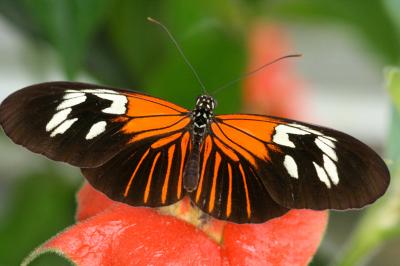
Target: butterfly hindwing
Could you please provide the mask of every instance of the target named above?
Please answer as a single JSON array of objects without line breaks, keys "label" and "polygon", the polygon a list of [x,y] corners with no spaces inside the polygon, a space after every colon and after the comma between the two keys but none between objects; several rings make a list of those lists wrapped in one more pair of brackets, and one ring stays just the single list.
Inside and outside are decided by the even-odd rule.
[{"label": "butterfly hindwing", "polygon": [[226,146],[231,147],[249,163],[249,167],[258,178],[252,178],[250,182],[261,182],[269,194],[276,203],[287,208],[334,209],[340,209],[359,208],[373,202],[384,193],[389,183],[389,173],[385,164],[377,154],[367,146],[349,135],[330,129],[290,120],[258,115],[221,115],[216,117],[214,122],[211,126],[212,134],[223,142]]},{"label": "butterfly hindwing", "polygon": [[95,168],[83,168],[82,172],[92,186],[101,191],[114,200],[137,206],[146,206],[157,207],[169,205],[178,201],[186,194],[182,186],[182,179],[184,166],[190,147],[190,136],[188,131],[165,135],[164,137],[150,138],[145,141],[128,146],[102,166]]},{"label": "butterfly hindwing", "polygon": [[6,134],[15,142],[37,153],[43,154],[51,159],[67,162],[78,167],[97,167],[106,162],[130,144],[168,133],[181,130],[189,124],[190,120],[185,109],[163,100],[138,93],[96,85],[70,82],[52,82],[34,85],[18,91],[6,98],[0,106],[0,122]]},{"label": "butterfly hindwing", "polygon": [[201,153],[200,168],[200,178],[198,186],[190,195],[191,199],[200,209],[214,217],[220,219],[233,221],[237,223],[259,223],[282,215],[288,211],[288,209],[279,205],[272,199],[261,180],[242,156],[229,146],[226,146],[212,134],[206,137]]}]

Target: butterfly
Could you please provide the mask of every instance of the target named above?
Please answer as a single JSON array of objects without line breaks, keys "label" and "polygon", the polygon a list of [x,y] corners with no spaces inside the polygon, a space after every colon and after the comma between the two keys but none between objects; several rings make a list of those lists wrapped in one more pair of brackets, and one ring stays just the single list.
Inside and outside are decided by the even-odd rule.
[{"label": "butterfly", "polygon": [[389,171],[382,159],[369,147],[351,136],[338,131],[288,119],[254,114],[235,114],[215,115],[216,102],[213,97],[205,94],[198,97],[193,110],[189,110],[164,100],[137,92],[89,84],[70,82],[50,82],[30,86],[16,92],[5,99],[0,106],[0,122],[6,134],[16,143],[56,161],[62,161],[81,168],[83,174],[91,185],[113,200],[136,206],[160,207],[172,204],[188,196],[193,204],[212,217],[237,223],[260,223],[283,215],[291,209],[311,209],[316,210],[331,209],[342,210],[362,207],[375,201],[386,191],[390,181]]}]

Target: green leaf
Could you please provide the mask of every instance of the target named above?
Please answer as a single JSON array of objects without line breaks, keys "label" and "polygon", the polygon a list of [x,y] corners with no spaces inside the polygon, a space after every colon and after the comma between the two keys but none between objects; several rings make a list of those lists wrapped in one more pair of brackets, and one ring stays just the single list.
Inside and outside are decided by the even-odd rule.
[{"label": "green leaf", "polygon": [[69,79],[73,79],[81,68],[88,44],[93,34],[105,17],[106,12],[110,2],[106,0],[87,0],[83,1],[77,0],[24,0],[27,8],[32,16],[36,21],[43,34],[57,50],[61,58],[66,74]]},{"label": "green leaf", "polygon": [[[169,1],[165,8],[165,22],[175,36],[182,49],[204,83],[208,92],[212,94],[213,90],[227,82],[243,74],[246,54],[244,44],[244,34],[225,24],[228,20],[224,20],[217,16],[219,8],[212,4],[208,6],[202,2],[193,2],[189,5],[187,1]],[[164,32],[159,28],[155,28],[163,38],[167,40],[165,56],[159,64],[158,68],[153,71],[151,78],[146,80],[147,87],[151,93],[183,105],[189,109],[193,108],[195,98],[203,93],[201,88],[190,69],[184,62],[177,50]],[[220,92],[216,97],[220,104],[217,113],[236,112],[240,109],[240,84],[235,85]]]},{"label": "green leaf", "polygon": [[78,185],[55,173],[44,172],[40,172],[26,177],[22,177],[18,178],[9,191],[11,196],[7,205],[7,210],[2,214],[2,218],[0,222],[0,265],[19,265],[24,257],[25,257],[35,248],[66,227],[74,222],[75,198],[75,192]]},{"label": "green leaf", "polygon": [[129,86],[136,85],[133,89],[138,90],[144,90],[143,85],[144,80],[151,77],[150,73],[152,72],[159,62],[159,58],[163,56],[164,46],[165,40],[159,32],[151,31],[155,26],[147,21],[147,16],[159,17],[161,13],[160,8],[161,1],[157,0],[153,1],[141,0],[134,1],[126,0],[121,0],[114,5],[112,13],[110,17],[110,21],[106,29],[109,37],[109,41],[115,51],[115,55],[119,58],[120,62],[130,76],[133,84],[124,84]]},{"label": "green leaf", "polygon": [[[229,1],[213,1],[189,2],[181,0],[175,1],[147,1],[143,0],[135,1],[121,0],[114,7],[113,14],[109,28],[110,40],[115,48],[123,66],[128,70],[136,90],[145,90],[156,96],[170,100],[191,109],[194,103],[195,97],[202,93],[201,89],[189,68],[184,62],[172,42],[160,27],[147,21],[147,17],[150,16],[166,24],[181,46],[189,60],[197,71],[210,92],[217,87],[243,74],[245,55],[243,40],[244,36],[240,29],[243,15],[239,12],[238,5],[233,4]],[[218,112],[235,111],[239,109],[240,90],[238,84],[223,91],[217,95],[222,107]]]},{"label": "green leaf", "polygon": [[[392,118],[388,141],[386,149],[387,160],[391,174],[391,183],[385,195],[376,203],[372,206],[370,206],[360,221],[342,256],[338,261],[337,265],[347,266],[348,265],[357,265],[362,263],[375,250],[389,240],[396,237],[400,236],[400,138],[400,112],[393,107]],[[386,71],[386,77],[388,89],[393,97],[393,101],[396,106],[400,99],[399,94],[392,92],[398,92],[400,89],[400,85],[399,81],[400,73],[398,68],[393,68]]]}]

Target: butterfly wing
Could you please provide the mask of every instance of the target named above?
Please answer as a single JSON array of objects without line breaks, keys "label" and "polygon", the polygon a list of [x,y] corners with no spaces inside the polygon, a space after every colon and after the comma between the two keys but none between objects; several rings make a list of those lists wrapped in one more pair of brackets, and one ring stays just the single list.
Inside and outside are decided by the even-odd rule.
[{"label": "butterfly wing", "polygon": [[202,147],[200,165],[200,177],[198,186],[190,195],[192,201],[201,209],[205,212],[218,219],[227,220],[237,223],[259,223],[282,215],[288,211],[288,209],[277,204],[271,197],[268,191],[262,181],[246,159],[228,143],[224,142],[217,136],[213,133],[207,136]]},{"label": "butterfly wing", "polygon": [[151,138],[147,141],[127,146],[127,147],[103,165],[96,168],[81,168],[82,172],[89,182],[97,189],[101,191],[114,200],[137,206],[146,206],[157,207],[169,205],[178,201],[185,195],[182,185],[183,171],[190,145],[190,135],[187,130],[186,132],[180,132],[155,140]]},{"label": "butterfly wing", "polygon": [[[373,202],[386,191],[390,179],[388,170],[384,162],[372,149],[349,135],[330,129],[286,119],[257,115],[221,115],[216,117],[211,125],[210,139],[213,144],[210,154],[217,161],[216,157],[221,158],[215,196],[208,196],[204,192],[200,192],[201,197],[212,203],[211,197],[219,200],[218,204],[229,205],[225,195],[230,178],[237,181],[236,191],[232,193],[232,200],[236,199],[235,207],[238,214],[231,219],[243,220],[245,215],[250,220],[254,219],[258,220],[270,216],[262,213],[261,205],[266,209],[270,208],[271,200],[286,208],[331,209],[340,209],[359,208]],[[208,176],[202,188],[199,184],[199,189],[212,191],[214,179]],[[249,193],[255,198],[243,201],[244,195],[251,189],[255,190]],[[200,199],[196,202],[205,210],[211,212],[213,208],[207,209]],[[228,169],[227,163],[231,165],[232,171],[232,178]],[[268,197],[262,198],[261,193],[268,194]],[[225,184],[225,188],[218,188],[221,184]],[[276,210],[277,206],[273,206],[271,210]],[[210,166],[204,165],[203,170]]]},{"label": "butterfly wing", "polygon": [[15,142],[29,149],[34,152],[42,154],[54,160],[66,162],[79,167],[95,167],[101,165],[113,157],[128,144],[153,136],[168,134],[186,127],[190,120],[187,116],[188,110],[163,100],[138,93],[95,85],[70,82],[51,82],[30,86],[16,92],[5,99],[0,106],[0,122],[6,134]]},{"label": "butterfly wing", "polygon": [[0,107],[0,122],[6,134],[15,142],[34,152],[42,154],[54,160],[63,161],[82,168],[83,173],[92,185],[113,199],[135,205],[160,206],[170,204],[180,199],[184,194],[181,187],[182,170],[190,145],[188,128],[190,118],[186,109],[160,99],[142,94],[118,89],[82,83],[62,82],[52,82],[30,86],[14,93],[4,100]]}]

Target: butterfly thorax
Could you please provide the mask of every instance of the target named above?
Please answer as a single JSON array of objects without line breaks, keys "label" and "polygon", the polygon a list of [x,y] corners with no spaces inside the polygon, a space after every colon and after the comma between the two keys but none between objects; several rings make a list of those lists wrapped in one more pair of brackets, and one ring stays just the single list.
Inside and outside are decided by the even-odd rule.
[{"label": "butterfly thorax", "polygon": [[210,96],[206,95],[202,95],[197,98],[195,109],[192,112],[192,146],[193,147],[189,155],[188,160],[185,167],[184,180],[184,186],[187,191],[192,191],[197,188],[199,176],[200,150],[201,146],[209,128],[209,126],[214,116],[213,111],[216,105],[216,101]]},{"label": "butterfly thorax", "polygon": [[214,115],[213,111],[215,107],[216,103],[214,99],[210,96],[206,95],[202,95],[197,98],[195,109],[192,112],[193,133],[198,137],[203,138],[207,130],[207,128],[212,119]]}]

